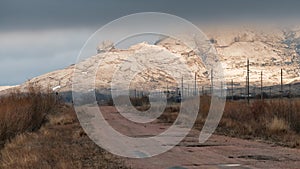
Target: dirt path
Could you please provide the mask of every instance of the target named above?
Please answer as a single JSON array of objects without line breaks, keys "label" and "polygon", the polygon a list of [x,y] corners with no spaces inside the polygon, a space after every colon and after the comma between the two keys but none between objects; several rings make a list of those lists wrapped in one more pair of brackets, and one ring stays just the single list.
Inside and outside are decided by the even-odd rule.
[{"label": "dirt path", "polygon": [[[151,169],[170,168],[174,169],[191,168],[269,168],[300,168],[300,150],[282,147],[257,141],[251,141],[217,135],[213,135],[205,144],[199,144],[198,141],[199,131],[192,130],[186,138],[178,145],[169,151],[163,154],[149,158],[143,159],[125,159],[127,165],[131,166],[132,168]],[[167,128],[166,124],[158,123],[156,122],[145,125],[139,125],[131,122],[119,115],[113,107],[107,107],[109,106],[101,108],[106,120],[117,130],[122,133],[133,137],[150,136],[160,133]]]}]

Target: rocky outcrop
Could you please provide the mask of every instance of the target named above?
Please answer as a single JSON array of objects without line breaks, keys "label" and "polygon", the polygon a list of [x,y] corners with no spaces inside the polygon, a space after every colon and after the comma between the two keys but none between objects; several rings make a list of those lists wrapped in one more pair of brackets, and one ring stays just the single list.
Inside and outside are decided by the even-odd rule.
[{"label": "rocky outcrop", "polygon": [[[280,70],[283,69],[283,80],[285,84],[290,83],[296,83],[300,81],[299,74],[300,34],[300,29],[296,28],[290,29],[265,29],[247,28],[225,29],[218,31],[211,29],[205,31],[209,40],[213,45],[217,52],[217,58],[212,59],[217,60],[223,65],[225,78],[227,82],[233,81],[242,86],[245,84],[247,58],[250,62],[250,85],[259,87],[261,70],[263,74],[264,85],[275,85],[280,83]],[[210,69],[203,62],[202,57],[197,55],[194,51],[187,47],[179,41],[169,38],[165,38],[152,45],[145,43],[137,44],[125,50],[115,49],[111,43],[103,43],[102,47],[98,47],[98,54],[83,61],[77,65],[82,74],[86,74],[87,78],[91,78],[90,71],[97,70],[96,75],[96,88],[110,89],[113,76],[118,71],[123,73],[125,77],[120,77],[118,83],[122,84],[122,81],[128,81],[131,77],[125,75],[138,69],[145,68],[142,72],[135,75],[131,84],[132,88],[146,87],[154,88],[158,86],[162,87],[166,87],[171,84],[175,84],[178,79],[189,76],[182,71],[184,68],[180,66],[185,63],[192,72],[197,72],[197,83],[203,85],[209,85],[210,81]],[[48,73],[32,79],[26,82],[18,88],[25,91],[28,85],[36,84],[55,91],[71,91],[72,87],[72,78],[75,66],[74,64],[64,69]],[[168,72],[164,71],[166,67],[172,72],[173,78],[169,76]],[[155,67],[149,66],[149,62],[157,66]],[[153,58],[154,54],[158,57]],[[186,82],[191,84],[194,82]]]},{"label": "rocky outcrop", "polygon": [[263,74],[264,85],[275,85],[280,83],[280,69],[283,69],[283,75],[284,83],[291,83],[299,81],[299,55],[297,52],[297,45],[300,41],[298,39],[298,35],[300,32],[294,29],[287,30],[285,29],[260,29],[258,30],[254,28],[250,29],[244,28],[237,30],[227,30],[217,33],[208,33],[208,35],[214,44],[224,68],[227,81],[232,80],[236,82],[245,82],[246,72],[246,65],[247,59],[249,59],[250,65],[250,81],[252,85],[258,85],[260,82],[260,78],[261,70]]}]

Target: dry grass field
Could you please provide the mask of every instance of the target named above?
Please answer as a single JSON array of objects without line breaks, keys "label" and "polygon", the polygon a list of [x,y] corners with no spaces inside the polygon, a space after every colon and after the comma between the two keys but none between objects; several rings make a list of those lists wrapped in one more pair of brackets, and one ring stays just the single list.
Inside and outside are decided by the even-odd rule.
[{"label": "dry grass field", "polygon": [[0,140],[1,146],[8,140],[21,133],[25,132],[29,132],[38,130],[45,121],[47,115],[52,113],[56,111],[58,104],[54,94],[43,94],[37,89],[32,86],[27,94],[21,94],[20,92],[16,91],[8,96],[3,96],[0,100]]},{"label": "dry grass field", "polygon": [[[237,137],[247,139],[260,139],[269,142],[275,143],[284,146],[300,148],[300,99],[295,98],[293,99],[288,99],[284,98],[282,99],[251,100],[249,104],[246,100],[234,101],[226,101],[225,107],[222,118],[217,129],[217,133],[233,137]],[[201,96],[200,107],[198,117],[194,127],[200,130],[204,124],[210,107],[210,96]],[[163,114],[159,117],[162,121],[170,123],[174,122],[180,109],[180,104],[168,106]]]},{"label": "dry grass field", "polygon": [[[8,96],[0,98],[0,137],[1,145],[0,168],[88,168],[126,168],[123,160],[109,153],[93,143],[83,131],[78,121],[72,106],[61,102],[55,94],[42,94],[38,88],[30,88],[30,92],[26,94],[21,94],[17,91]],[[300,99],[277,99],[251,100],[250,104],[243,100],[237,101],[226,101],[224,113],[216,132],[223,135],[248,139],[258,139],[284,146],[296,148],[300,148]],[[201,96],[199,113],[194,128],[200,130],[204,124],[210,105],[210,96]],[[180,107],[180,103],[172,103],[166,108],[164,113],[158,119],[165,123],[173,123],[177,117]],[[148,98],[143,98],[140,103],[139,99],[131,100],[138,110],[145,110],[149,109]]]},{"label": "dry grass field", "polygon": [[28,94],[21,94],[17,92],[0,99],[0,138],[1,142],[0,159],[0,168],[14,169],[43,168],[57,168],[61,169],[80,168],[126,168],[121,160],[101,148],[92,142],[84,132],[81,127],[78,121],[75,113],[72,107],[61,102],[55,94],[43,94],[36,89],[32,88]]}]

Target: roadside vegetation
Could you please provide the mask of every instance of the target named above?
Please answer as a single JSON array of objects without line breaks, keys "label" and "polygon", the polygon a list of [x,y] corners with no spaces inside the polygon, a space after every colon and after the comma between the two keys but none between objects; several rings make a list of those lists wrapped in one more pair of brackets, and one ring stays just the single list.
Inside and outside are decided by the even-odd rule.
[{"label": "roadside vegetation", "polygon": [[[251,100],[249,104],[246,100],[241,100],[235,101],[227,100],[225,106],[222,118],[217,129],[216,133],[233,137],[237,137],[247,139],[263,140],[267,142],[274,143],[278,145],[291,147],[296,148],[294,147],[300,148],[300,99],[296,98],[283,98],[279,99]],[[200,107],[197,119],[195,123],[194,128],[201,130],[201,129],[205,122],[210,106],[210,96],[201,96]],[[175,104],[169,104],[162,115],[158,118],[163,122],[168,123],[173,123],[176,119],[180,110],[180,103]],[[138,110],[148,109],[149,105],[137,106]]]},{"label": "roadside vegetation", "polygon": [[[21,93],[16,91],[6,96],[0,97],[0,168],[59,168],[127,168],[121,159],[109,153],[93,143],[84,132],[77,119],[72,105],[61,102],[59,98],[56,94],[50,92],[46,93],[42,93],[38,87],[30,87],[28,93]],[[219,134],[247,139],[258,139],[284,146],[300,148],[300,98],[289,99],[283,98],[281,99],[252,100],[249,104],[245,100],[233,101],[226,101],[226,104],[223,115],[216,132]],[[210,106],[210,96],[201,96],[200,107],[197,120],[193,128],[201,129],[206,119]],[[159,117],[159,121],[170,124],[174,122],[177,117],[180,110],[180,103],[169,103],[163,114]],[[141,99],[131,99],[131,101],[138,110],[146,110],[150,107],[148,98],[144,97]],[[113,105],[112,100],[107,105]]]},{"label": "roadside vegetation", "polygon": [[16,91],[6,96],[2,96],[0,99],[0,145],[3,146],[6,141],[11,139],[15,136],[21,133],[26,132],[30,132],[38,130],[45,121],[48,114],[50,114],[56,111],[58,107],[58,103],[56,103],[55,95],[51,94],[42,94],[38,88],[30,87],[28,93],[22,93]]},{"label": "roadside vegetation", "polygon": [[253,138],[260,139],[272,142],[283,146],[294,147],[300,148],[300,99],[295,98],[293,99],[281,99],[259,100],[252,100],[249,105],[246,101],[227,101],[226,104],[223,116],[218,128],[218,132],[231,136],[237,137],[248,138]]},{"label": "roadside vegetation", "polygon": [[61,102],[57,95],[51,92],[44,94],[40,91],[38,87],[30,87],[29,92],[25,94],[16,91],[9,95],[0,98],[0,139],[1,143],[0,156],[0,168],[14,169],[43,168],[57,168],[61,169],[78,168],[126,168],[122,160],[104,150],[95,144],[86,135],[79,124],[72,106]]}]

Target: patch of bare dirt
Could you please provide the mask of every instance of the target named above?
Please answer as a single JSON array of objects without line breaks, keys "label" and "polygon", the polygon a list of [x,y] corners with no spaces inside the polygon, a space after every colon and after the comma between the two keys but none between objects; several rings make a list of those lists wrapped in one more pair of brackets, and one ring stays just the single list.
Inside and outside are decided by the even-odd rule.
[{"label": "patch of bare dirt", "polygon": [[[180,168],[239,168],[299,168],[300,164],[300,150],[264,143],[260,141],[246,140],[217,135],[213,135],[205,144],[198,144],[199,131],[193,129],[184,140],[178,145],[169,151],[160,155],[149,158],[141,159],[125,159],[125,163],[133,168],[142,169],[173,168],[171,169]],[[156,133],[159,128],[165,129],[167,126],[162,123],[152,123],[151,125],[144,127],[138,127],[121,116],[116,113],[110,113],[115,111],[113,107],[101,107],[102,112],[105,116],[107,121],[111,124],[114,124],[114,128],[117,130],[132,136],[137,136],[141,133]]]}]

